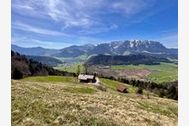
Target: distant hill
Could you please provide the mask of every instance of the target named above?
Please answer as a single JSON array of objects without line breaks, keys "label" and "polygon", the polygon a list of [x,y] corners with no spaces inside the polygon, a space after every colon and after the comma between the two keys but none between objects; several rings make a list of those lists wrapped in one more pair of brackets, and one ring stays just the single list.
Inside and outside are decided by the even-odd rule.
[{"label": "distant hill", "polygon": [[66,58],[73,57],[71,58],[78,57],[83,55],[87,55],[89,57],[95,55],[101,54],[116,55],[122,55],[137,54],[141,53],[153,55],[158,55],[164,57],[174,58],[178,58],[178,49],[173,49],[167,48],[159,42],[152,41],[148,40],[133,40],[131,41],[127,40],[125,41],[116,41],[107,43],[103,43],[96,45],[89,44],[85,45],[77,46],[75,45],[58,50],[52,49],[45,49],[40,47],[32,48],[23,48],[13,45],[12,46],[12,50],[19,52],[19,53],[27,55],[48,56],[62,57]]},{"label": "distant hill", "polygon": [[52,56],[63,57],[76,57],[87,54],[92,50],[95,46],[91,44],[86,44],[88,45],[76,46],[76,45],[65,48],[60,50],[60,53],[55,54]]},{"label": "distant hill", "polygon": [[55,58],[47,56],[26,56],[28,59],[32,59],[36,61],[41,62],[43,64],[53,67],[57,66],[58,64],[62,64],[63,62]]},{"label": "distant hill", "polygon": [[31,59],[27,59],[27,57],[23,55],[20,55],[20,54],[13,51],[11,51],[11,78],[16,79],[20,79],[24,77],[30,76],[43,75],[71,75],[71,73],[60,71],[56,70],[51,67],[49,67]]},{"label": "distant hill", "polygon": [[150,65],[155,64],[159,64],[161,62],[172,62],[165,58],[151,56],[149,55],[133,54],[125,56],[117,55],[112,56],[110,55],[103,55],[99,54],[101,55],[94,56],[90,58],[90,59],[86,61],[85,65],[128,65],[132,64],[134,65],[145,64]]},{"label": "distant hill", "polygon": [[40,56],[50,56],[54,54],[59,53],[59,50],[53,49],[47,49],[40,47],[36,47],[28,48],[20,47],[16,45],[11,45],[11,50],[12,50],[21,54],[27,55]]}]

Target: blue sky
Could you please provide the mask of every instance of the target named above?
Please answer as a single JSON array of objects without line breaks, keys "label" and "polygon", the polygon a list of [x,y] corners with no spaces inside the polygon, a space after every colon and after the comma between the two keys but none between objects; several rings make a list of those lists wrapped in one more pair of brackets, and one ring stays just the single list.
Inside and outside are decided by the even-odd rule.
[{"label": "blue sky", "polygon": [[24,47],[35,47],[39,46],[47,48],[63,48],[72,45],[95,44],[117,40],[131,40],[135,39],[160,41],[163,44],[168,47],[176,47],[177,49],[178,43],[178,1],[176,0],[94,0],[26,0],[12,0],[12,24],[11,22],[12,28],[12,43]]}]

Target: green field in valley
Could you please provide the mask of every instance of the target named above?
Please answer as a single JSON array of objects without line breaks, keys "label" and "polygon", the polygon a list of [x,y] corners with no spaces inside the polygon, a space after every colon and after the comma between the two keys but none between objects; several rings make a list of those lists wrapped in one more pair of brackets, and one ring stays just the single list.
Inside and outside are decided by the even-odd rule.
[{"label": "green field in valley", "polygon": [[[12,125],[17,126],[41,126],[45,125],[58,126],[62,125],[67,126],[126,126],[130,125],[151,126],[158,126],[163,125],[176,126],[178,121],[178,110],[177,112],[178,105],[177,101],[165,98],[161,98],[151,95],[148,98],[145,94],[140,96],[135,93],[136,88],[122,83],[106,79],[100,79],[101,83],[109,90],[105,91],[101,91],[95,86],[78,82],[76,78],[72,77],[52,76],[37,76],[35,77],[28,77],[24,79],[18,80],[12,80],[11,85],[11,112],[12,116],[11,121]],[[127,86],[129,93],[125,94],[117,92],[115,89],[117,85]]]},{"label": "green field in valley", "polygon": [[[113,70],[131,70],[145,69],[150,71],[152,73],[145,78],[145,79],[158,83],[168,82],[178,80],[178,65],[171,63],[162,63],[159,65],[112,65],[111,68]],[[80,68],[80,73],[86,72],[85,71],[85,70],[82,63],[80,62],[76,62],[78,63],[73,63],[69,65],[63,65],[63,64],[56,67],[54,68],[56,69],[71,72],[77,73],[78,69],[78,65]]]},{"label": "green field in valley", "polygon": [[178,66],[176,64],[170,63],[162,63],[159,65],[117,65],[111,66],[111,69],[116,70],[133,69],[146,69],[152,72],[146,79],[150,81],[152,81],[158,83],[173,81],[178,80]]},{"label": "green field in valley", "polygon": [[75,63],[65,64],[60,64],[56,67],[54,67],[55,69],[65,71],[77,73],[78,69],[78,65],[80,68],[79,68],[81,73],[84,72],[85,69],[84,68],[82,63],[78,62]]}]

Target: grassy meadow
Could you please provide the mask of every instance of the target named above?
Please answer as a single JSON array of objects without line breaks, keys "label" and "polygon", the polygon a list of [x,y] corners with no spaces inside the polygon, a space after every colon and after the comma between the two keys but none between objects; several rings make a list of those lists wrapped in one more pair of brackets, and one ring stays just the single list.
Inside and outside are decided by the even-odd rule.
[{"label": "grassy meadow", "polygon": [[[58,126],[62,125],[67,126],[139,126],[177,126],[178,117],[178,113],[177,111],[178,105],[177,101],[153,96],[147,97],[145,93],[144,95],[139,95],[135,93],[137,89],[134,87],[118,82],[106,79],[100,79],[101,83],[107,88],[107,91],[105,92],[98,89],[94,86],[88,84],[78,83],[77,79],[72,77],[52,76],[41,76],[39,77],[30,77],[20,80],[12,80],[12,91],[11,100],[12,98],[11,106],[12,120],[12,125],[17,126]],[[115,89],[117,85],[122,85],[127,87],[129,92],[128,94],[118,93]]]},{"label": "grassy meadow", "polygon": [[[155,83],[160,83],[174,81],[178,79],[178,65],[171,63],[160,63],[160,65],[112,65],[111,68],[113,70],[148,70],[152,73],[146,77],[144,78],[150,81],[157,82]],[[63,64],[56,67],[54,68],[56,69],[71,72],[77,73],[78,69],[78,66],[80,66],[80,73],[85,72],[85,70],[82,64],[83,63],[77,62],[79,63],[74,63],[69,65],[69,66]]]},{"label": "grassy meadow", "polygon": [[78,66],[81,68],[79,68],[81,73],[85,71],[83,64],[79,62],[75,62],[77,63],[70,63],[69,65],[67,64],[68,65],[63,64],[59,64],[56,68],[55,66],[54,69],[65,71],[76,73],[78,72]]},{"label": "grassy meadow", "polygon": [[[116,81],[108,79],[101,78],[100,80],[102,85],[103,85],[109,89],[111,91],[115,92],[118,86],[121,85],[123,87],[127,88],[127,91],[132,94],[136,94],[138,89],[138,87],[134,87],[130,85]],[[158,98],[157,94],[155,94],[149,91],[145,90],[143,90],[143,95],[148,96],[157,96]]]},{"label": "grassy meadow", "polygon": [[137,69],[135,70],[142,69],[146,69],[150,71],[151,71],[151,73],[146,79],[150,81],[152,81],[158,83],[173,81],[178,80],[178,66],[176,64],[170,63],[162,63],[159,65],[117,65],[111,66],[111,69],[116,70],[122,70]]}]

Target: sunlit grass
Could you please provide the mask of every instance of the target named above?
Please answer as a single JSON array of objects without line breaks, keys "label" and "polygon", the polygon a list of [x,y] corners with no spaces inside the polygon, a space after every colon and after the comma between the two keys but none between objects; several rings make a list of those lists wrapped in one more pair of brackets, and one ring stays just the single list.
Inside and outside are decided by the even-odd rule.
[{"label": "sunlit grass", "polygon": [[92,94],[96,92],[97,91],[93,88],[87,87],[72,87],[70,88],[69,86],[68,88],[64,88],[64,91],[72,93],[81,93]]},{"label": "sunlit grass", "polygon": [[[103,85],[109,89],[106,92],[99,90],[94,86],[86,84],[79,83],[75,83],[75,78],[69,77],[47,76],[45,77],[32,77],[26,78],[22,80],[12,81],[11,94],[12,92],[11,99],[11,115],[12,113],[11,121],[13,126],[44,126],[42,125],[58,126],[62,125],[67,126],[127,126],[131,125],[150,126],[165,125],[176,126],[178,118],[177,107],[178,109],[177,102],[173,100],[160,98],[151,96],[152,97],[148,98],[144,95],[140,96],[134,93],[136,89],[130,85],[126,85],[122,83],[106,79],[100,79]],[[126,94],[122,94],[115,91],[115,87],[120,84],[127,87],[130,93]]]},{"label": "sunlit grass", "polygon": [[136,93],[136,92],[138,88],[136,87],[131,86],[126,84],[124,84],[120,82],[108,79],[105,79],[101,78],[100,80],[103,85],[110,89],[114,91],[116,91],[117,87],[120,85],[127,88],[129,93]]},{"label": "sunlit grass", "polygon": [[147,80],[152,81],[158,83],[173,81],[178,80],[178,66],[176,64],[168,63],[162,63],[159,65],[117,65],[111,66],[111,69],[116,70],[124,70],[137,69],[135,70],[142,69],[146,69],[152,72],[146,79],[149,79]]},{"label": "sunlit grass", "polygon": [[21,80],[26,81],[41,82],[48,82],[52,83],[56,82],[65,83],[78,83],[78,82],[77,78],[72,77],[60,76],[35,76],[31,77],[28,77]]}]

